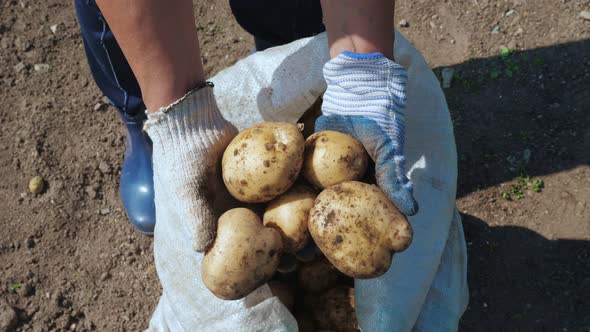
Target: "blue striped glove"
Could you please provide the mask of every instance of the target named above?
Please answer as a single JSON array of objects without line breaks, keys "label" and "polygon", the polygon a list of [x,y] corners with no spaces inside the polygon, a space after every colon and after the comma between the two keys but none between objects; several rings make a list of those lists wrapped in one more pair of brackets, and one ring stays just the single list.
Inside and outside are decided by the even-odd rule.
[{"label": "blue striped glove", "polygon": [[336,130],[353,136],[362,143],[370,156],[375,162],[375,174],[378,185],[403,214],[410,216],[417,213],[418,205],[413,197],[412,182],[405,176],[404,137],[404,113],[406,98],[405,88],[408,77],[405,69],[400,65],[388,59],[380,53],[361,54],[345,51],[325,64],[323,74],[328,86],[323,98],[322,115],[316,121],[315,131]]}]

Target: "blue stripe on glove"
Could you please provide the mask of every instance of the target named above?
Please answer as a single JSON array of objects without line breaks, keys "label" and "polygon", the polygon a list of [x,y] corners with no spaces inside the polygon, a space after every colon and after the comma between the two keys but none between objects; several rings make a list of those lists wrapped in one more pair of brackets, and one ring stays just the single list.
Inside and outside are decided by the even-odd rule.
[{"label": "blue stripe on glove", "polygon": [[398,208],[406,215],[415,215],[419,208],[413,197],[412,182],[405,176],[404,137],[404,114],[406,98],[405,88],[408,76],[404,68],[379,53],[361,54],[345,52],[326,63],[323,72],[327,87],[322,106],[322,115],[316,122],[316,131],[327,130],[335,130],[351,135],[360,141],[374,161],[377,184]]}]

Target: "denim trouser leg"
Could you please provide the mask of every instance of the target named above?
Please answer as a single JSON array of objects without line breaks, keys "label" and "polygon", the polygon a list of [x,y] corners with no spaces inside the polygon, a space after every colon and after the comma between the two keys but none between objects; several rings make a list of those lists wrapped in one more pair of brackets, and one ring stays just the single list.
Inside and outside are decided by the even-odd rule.
[{"label": "denim trouser leg", "polygon": [[130,116],[141,115],[145,109],[142,98],[139,85],[117,42],[94,0],[75,0],[75,5],[84,43],[87,58],[93,76],[98,86],[107,98],[120,110]]},{"label": "denim trouser leg", "polygon": [[322,21],[322,12],[319,0],[291,0],[287,1],[265,0],[230,0],[230,5],[233,13],[239,25],[255,37],[256,50],[261,51],[267,48],[281,45],[289,43],[295,40],[316,35],[326,30]]}]

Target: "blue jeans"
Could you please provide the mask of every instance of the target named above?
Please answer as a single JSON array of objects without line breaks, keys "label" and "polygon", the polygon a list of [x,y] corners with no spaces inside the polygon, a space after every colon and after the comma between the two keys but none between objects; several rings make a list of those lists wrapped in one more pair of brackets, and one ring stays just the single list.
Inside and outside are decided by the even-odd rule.
[{"label": "blue jeans", "polygon": [[[121,111],[128,116],[142,115],[145,109],[139,85],[113,34],[94,0],[75,0],[75,5],[84,43],[87,59],[93,76],[98,86],[106,97]],[[257,50],[262,50],[269,47],[285,44],[297,39],[310,36],[324,31],[319,0],[295,0],[287,1],[265,0],[230,0],[231,8],[239,24],[246,30],[254,36]]]}]

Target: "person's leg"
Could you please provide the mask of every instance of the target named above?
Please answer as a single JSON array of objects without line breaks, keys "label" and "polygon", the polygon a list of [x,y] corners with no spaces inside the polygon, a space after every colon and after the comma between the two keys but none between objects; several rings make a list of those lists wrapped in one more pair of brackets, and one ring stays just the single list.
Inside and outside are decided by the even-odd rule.
[{"label": "person's leg", "polygon": [[146,117],[144,113],[145,109],[139,85],[128,63],[94,0],[76,0],[75,5],[84,43],[87,59],[93,76],[99,88],[119,112],[127,130],[126,152],[120,182],[120,195],[128,217],[133,226],[143,233],[152,234],[155,224],[155,211],[153,185],[153,175],[151,158],[152,146],[148,136],[142,130],[143,123]]},{"label": "person's leg", "polygon": [[193,12],[193,5],[191,0],[96,0],[97,4],[117,39],[119,45],[139,83],[144,102],[149,112],[155,112],[177,100],[191,90],[204,83],[204,73]]},{"label": "person's leg", "polygon": [[233,14],[240,25],[247,31],[254,36],[256,46],[256,50],[261,51],[267,48],[286,44],[295,40],[315,35],[326,30],[322,22],[322,11],[319,0],[274,1],[270,0],[230,0],[230,4]]},{"label": "person's leg", "polygon": [[129,115],[135,115],[144,112],[145,108],[139,86],[135,77],[109,27],[94,0],[76,0],[75,5],[85,48],[87,59],[93,76],[99,88],[115,107]]}]

